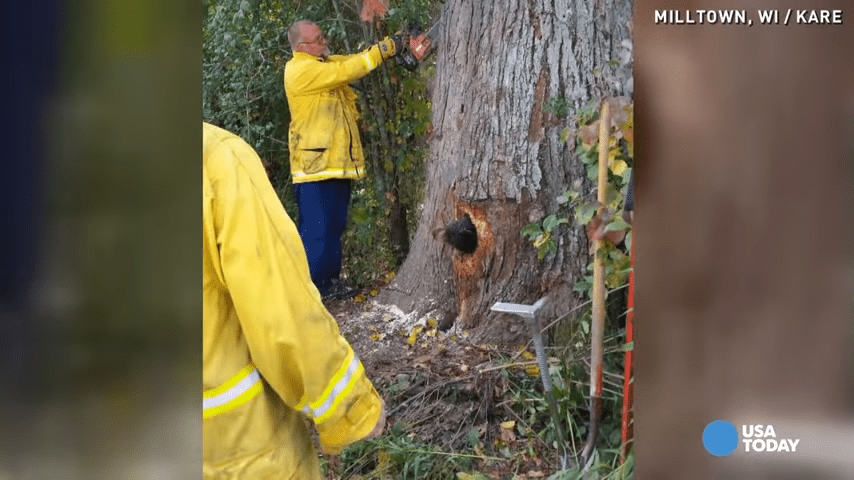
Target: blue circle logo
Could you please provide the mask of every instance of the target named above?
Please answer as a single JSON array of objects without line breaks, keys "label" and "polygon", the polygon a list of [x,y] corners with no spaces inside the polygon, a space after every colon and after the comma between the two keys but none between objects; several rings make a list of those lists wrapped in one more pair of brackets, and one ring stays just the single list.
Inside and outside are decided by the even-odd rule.
[{"label": "blue circle logo", "polygon": [[737,448],[739,439],[737,429],[732,423],[722,420],[716,420],[707,425],[704,430],[702,439],[704,446],[708,452],[715,456],[721,457],[726,456],[733,452]]}]

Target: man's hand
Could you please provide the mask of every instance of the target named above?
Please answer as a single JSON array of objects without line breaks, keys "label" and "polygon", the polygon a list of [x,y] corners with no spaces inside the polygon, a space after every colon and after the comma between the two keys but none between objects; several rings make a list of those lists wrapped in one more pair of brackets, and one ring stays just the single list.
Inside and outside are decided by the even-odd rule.
[{"label": "man's hand", "polygon": [[384,59],[392,57],[402,52],[408,40],[408,35],[402,33],[392,36],[387,36],[377,44]]}]

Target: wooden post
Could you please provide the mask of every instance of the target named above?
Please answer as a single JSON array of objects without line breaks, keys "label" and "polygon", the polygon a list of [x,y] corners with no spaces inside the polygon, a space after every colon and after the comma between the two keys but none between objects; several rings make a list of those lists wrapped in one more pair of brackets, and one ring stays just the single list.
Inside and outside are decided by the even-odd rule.
[{"label": "wooden post", "polygon": [[[594,239],[594,272],[592,316],[591,329],[591,370],[590,403],[590,421],[588,439],[582,452],[583,463],[588,463],[592,456],[598,434],[600,416],[601,412],[604,326],[605,302],[604,265],[598,254],[603,245],[604,239]],[[601,205],[605,205],[608,174],[608,156],[610,117],[608,102],[603,100],[601,110],[599,128],[597,200]],[[599,215],[603,213],[600,208]]]}]

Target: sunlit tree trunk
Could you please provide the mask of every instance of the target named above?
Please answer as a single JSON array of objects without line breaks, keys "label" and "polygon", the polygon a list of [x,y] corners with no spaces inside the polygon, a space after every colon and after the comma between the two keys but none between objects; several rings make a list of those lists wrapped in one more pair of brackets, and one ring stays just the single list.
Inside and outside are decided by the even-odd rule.
[{"label": "sunlit tree trunk", "polygon": [[[575,157],[572,146],[561,140],[561,131],[570,124],[573,111],[604,95],[626,95],[631,93],[631,70],[617,65],[623,40],[630,39],[631,0],[501,0],[492,2],[449,0],[442,10],[433,98],[433,131],[424,206],[409,256],[384,298],[407,311],[434,311],[446,325],[455,320],[461,328],[473,328],[490,323],[489,308],[496,301],[530,303],[547,294],[551,299],[544,310],[545,316],[566,312],[578,302],[572,284],[586,272],[588,241],[581,228],[574,226],[560,231],[557,252],[538,262],[535,250],[520,233],[522,227],[558,210],[557,197],[579,178],[590,191],[582,162]],[[472,255],[463,255],[433,237],[432,231],[466,214],[470,216],[478,230],[478,248]],[[543,110],[553,98],[567,101],[567,117]],[[490,332],[512,334],[515,328],[490,328]]]}]

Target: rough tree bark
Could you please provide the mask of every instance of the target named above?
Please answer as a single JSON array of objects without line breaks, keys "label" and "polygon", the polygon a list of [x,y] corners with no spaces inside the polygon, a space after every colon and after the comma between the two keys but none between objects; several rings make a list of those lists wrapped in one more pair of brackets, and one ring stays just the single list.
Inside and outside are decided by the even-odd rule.
[{"label": "rough tree bark", "polygon": [[[397,304],[404,311],[434,312],[446,326],[455,319],[460,327],[470,329],[488,322],[492,332],[514,333],[512,328],[493,328],[488,308],[496,301],[530,303],[547,294],[551,298],[544,312],[546,316],[567,312],[578,301],[571,287],[586,269],[588,242],[581,228],[575,226],[560,236],[558,252],[539,263],[534,248],[519,234],[522,227],[558,210],[557,198],[577,179],[584,179],[587,191],[594,187],[585,179],[583,165],[559,134],[569,121],[543,111],[548,99],[562,97],[569,101],[570,112],[603,95],[631,95],[631,73],[608,64],[619,56],[622,41],[630,38],[631,0],[500,0],[492,2],[449,0],[442,9],[433,93],[433,134],[427,172],[424,207],[409,255],[395,281],[379,300]],[[472,255],[463,255],[433,237],[431,231],[466,214],[470,216],[478,229],[478,248]]]}]

